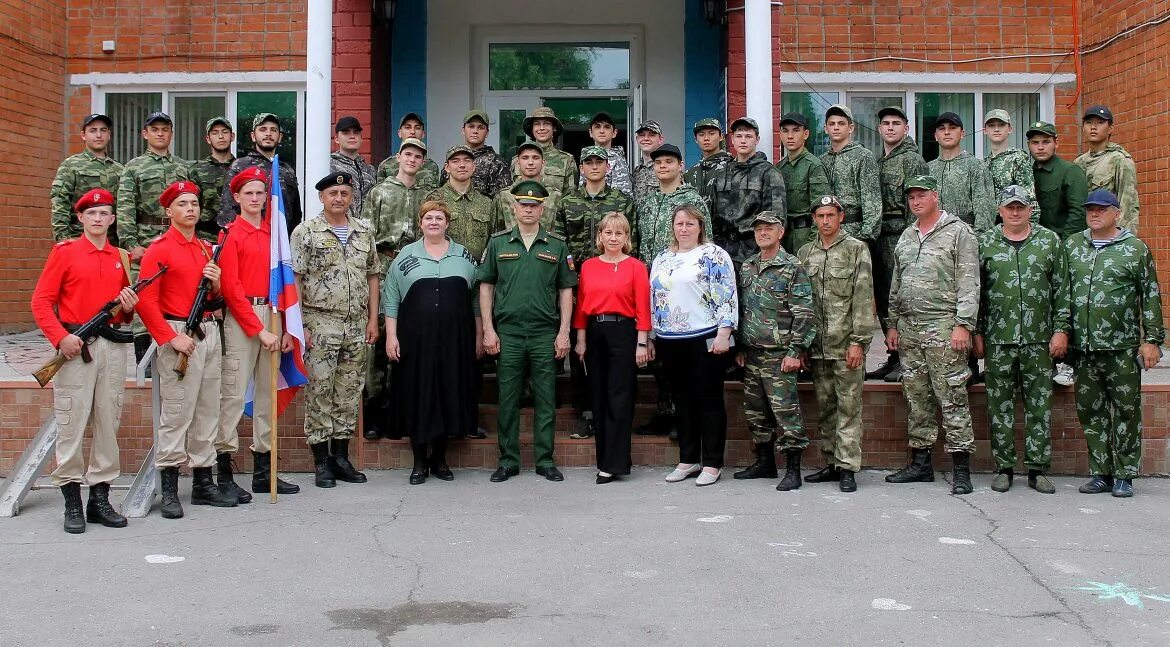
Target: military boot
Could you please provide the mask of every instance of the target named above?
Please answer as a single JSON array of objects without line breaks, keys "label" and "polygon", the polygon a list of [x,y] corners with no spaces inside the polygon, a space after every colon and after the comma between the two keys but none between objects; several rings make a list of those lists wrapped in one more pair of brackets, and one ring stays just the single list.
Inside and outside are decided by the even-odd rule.
[{"label": "military boot", "polygon": [[1010,469],[1001,469],[993,481],[991,487],[992,491],[1004,493],[1010,490],[1013,484],[1014,476],[1014,470],[1009,468]]},{"label": "military boot", "polygon": [[367,482],[367,477],[362,473],[356,470],[349,459],[348,454],[349,439],[335,439],[331,440],[332,446],[331,466],[335,479],[349,483],[363,483]]},{"label": "military boot", "polygon": [[888,354],[887,361],[873,371],[870,371],[865,374],[865,379],[872,380],[883,380],[893,371],[897,369],[900,370],[900,360],[898,352],[892,352]]},{"label": "military boot", "polygon": [[122,528],[128,525],[127,519],[113,508],[108,499],[110,487],[109,483],[97,483],[90,487],[88,502],[86,508],[86,520],[91,523],[99,523],[105,527],[116,528]]},{"label": "military boot", "polygon": [[246,504],[252,502],[252,495],[234,482],[232,459],[231,453],[219,453],[217,456],[217,474],[219,490],[225,495],[231,497],[235,497],[238,504]]},{"label": "military boot", "polygon": [[179,467],[165,467],[160,469],[161,485],[161,503],[160,510],[162,518],[173,519],[181,518],[185,515],[178,496],[178,485]]},{"label": "military boot", "polygon": [[[254,466],[252,481],[252,492],[259,494],[271,494],[271,454],[267,452],[253,452]],[[284,481],[283,479],[277,478],[277,494],[294,494],[299,493],[300,489],[298,485]]]},{"label": "military boot", "polygon": [[193,478],[191,500],[192,505],[208,505],[216,507],[236,507],[239,503],[235,496],[222,492],[213,480],[210,466],[201,468],[193,468]]},{"label": "military boot", "polygon": [[953,479],[952,494],[963,495],[972,493],[973,489],[970,477],[970,452],[952,452],[953,470]]},{"label": "military boot", "polygon": [[935,477],[932,465],[930,448],[912,449],[912,458],[909,464],[901,470],[885,477],[886,482],[893,483],[928,482],[933,482]]},{"label": "military boot", "polygon": [[786,467],[784,477],[776,487],[777,491],[788,491],[798,489],[802,486],[801,465],[802,450],[790,450],[786,452]]},{"label": "military boot", "polygon": [[64,522],[63,527],[65,532],[72,534],[80,534],[86,531],[86,522],[83,513],[79,482],[70,482],[60,487],[65,501]]},{"label": "military boot", "polygon": [[774,442],[755,443],[756,461],[745,469],[733,474],[734,479],[776,478],[778,474],[775,457]]},{"label": "military boot", "polygon": [[328,442],[311,444],[310,447],[314,456],[315,472],[315,485],[320,488],[332,488],[336,486],[335,478],[331,466],[331,462],[329,454]]},{"label": "military boot", "polygon": [[842,471],[834,465],[830,464],[808,476],[804,480],[811,483],[834,482],[839,481],[842,477]]}]

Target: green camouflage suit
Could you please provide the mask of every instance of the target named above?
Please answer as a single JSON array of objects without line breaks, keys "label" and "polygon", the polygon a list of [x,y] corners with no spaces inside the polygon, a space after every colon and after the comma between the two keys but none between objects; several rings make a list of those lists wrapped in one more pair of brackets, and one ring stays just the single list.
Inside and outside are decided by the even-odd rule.
[{"label": "green camouflage suit", "polygon": [[460,193],[448,183],[444,184],[427,195],[423,201],[441,201],[449,207],[452,214],[448,229],[448,236],[463,246],[478,261],[482,256],[492,233],[500,228],[496,216],[496,210],[493,201],[473,188],[466,193]]},{"label": "green camouflage suit", "polygon": [[1127,229],[1100,250],[1094,248],[1087,232],[1077,233],[1064,242],[1069,278],[1063,293],[1068,304],[1072,331],[1070,348],[1076,372],[1076,392],[1077,412],[1086,437],[1090,471],[1095,475],[1107,475],[1127,479],[1136,477],[1140,468],[1142,424],[1140,372],[1135,360],[1139,345],[1144,342],[1159,345],[1164,341],[1161,301],[1154,259],[1148,247]]},{"label": "green camouflage suit", "polygon": [[[541,228],[559,235],[564,235],[564,223],[558,220],[558,210],[562,195],[558,187],[545,184],[542,182],[549,194],[543,202],[544,209],[540,223]],[[517,202],[511,192],[512,188],[515,184],[529,179],[520,176],[513,184],[503,188],[496,196],[494,200],[495,215],[494,220],[505,229],[509,229],[515,225],[514,206]]]},{"label": "green camouflage suit", "polygon": [[707,202],[709,208],[711,197],[708,187],[711,178],[723,170],[728,163],[734,160],[733,156],[725,150],[718,150],[694,165],[684,173],[684,182],[696,188]]},{"label": "green camouflage suit", "polygon": [[[605,150],[607,155],[607,172],[605,176],[606,184],[631,197],[633,189],[631,173],[625,151],[622,146],[612,146]],[[578,188],[584,187],[586,180],[582,174],[578,182]]]},{"label": "green camouflage suit", "polygon": [[639,258],[651,261],[663,250],[670,246],[673,239],[673,217],[676,210],[685,205],[693,205],[704,214],[704,231],[711,232],[711,218],[707,207],[703,198],[695,188],[684,183],[673,192],[666,194],[656,189],[641,202],[636,205],[636,226],[639,233],[639,246],[636,251]]},{"label": "green camouflage suit", "polygon": [[161,156],[149,151],[127,163],[119,181],[117,196],[117,221],[120,246],[128,250],[135,247],[145,247],[154,239],[166,231],[170,224],[159,198],[163,190],[173,183],[182,180],[191,180],[188,162],[172,155]]},{"label": "green camouflage suit", "polygon": [[832,189],[827,170],[822,160],[803,148],[795,155],[785,155],[775,166],[783,178],[786,192],[787,223],[782,243],[785,249],[792,254],[816,238],[816,228],[812,220],[813,202],[823,196],[832,194]]},{"label": "green camouflage suit", "polygon": [[1140,208],[1135,164],[1131,155],[1121,146],[1115,143],[1109,143],[1101,153],[1084,152],[1074,160],[1075,164],[1083,170],[1087,178],[1089,192],[1101,188],[1109,190],[1119,199],[1121,207],[1121,216],[1119,226],[1128,229],[1136,235],[1138,231]]},{"label": "green camouflage suit", "polygon": [[[579,172],[578,166],[573,156],[558,149],[551,143],[538,143],[542,150],[544,161],[544,170],[540,181],[550,191],[555,189],[563,195],[569,193],[578,186]],[[512,184],[524,180],[519,167],[519,160],[518,156],[512,159],[511,172]]]},{"label": "green camouflage suit", "polygon": [[[873,297],[872,266],[866,244],[841,231],[826,248],[818,236],[798,250],[799,262],[806,268],[812,284],[816,335],[809,349],[819,414],[818,420],[821,439],[821,450],[827,465],[855,472],[860,470],[862,459],[862,437],[861,414],[864,379],[864,354],[873,335],[872,301]],[[845,359],[849,345],[859,345],[862,351],[862,364],[854,369],[847,368]]]},{"label": "green camouflage suit", "polygon": [[993,227],[998,214],[990,176],[985,165],[964,149],[952,160],[943,160],[940,156],[927,164],[930,175],[937,179],[939,187],[940,207],[963,222],[972,227],[977,235],[981,235]]},{"label": "green camouflage suit", "polygon": [[[98,158],[87,150],[65,159],[58,168],[50,190],[52,208],[51,215],[52,234],[55,242],[79,237],[83,232],[83,227],[74,215],[74,205],[84,194],[93,189],[102,188],[116,196],[119,188],[119,179],[123,171],[123,166],[109,157]],[[119,245],[115,223],[108,231],[110,244]]]},{"label": "green camouflage suit", "polygon": [[623,214],[631,224],[630,240],[635,252],[638,248],[638,236],[633,200],[617,189],[606,184],[600,193],[594,196],[589,195],[583,186],[560,200],[556,220],[562,224],[574,267],[579,269],[586,259],[599,255],[596,244],[597,238],[597,225],[607,213],[616,212]]},{"label": "green camouflage suit", "polygon": [[798,358],[807,351],[816,332],[813,309],[812,285],[796,257],[781,249],[773,259],[763,260],[758,252],[742,263],[739,275],[741,313],[738,340],[746,357],[744,379],[744,411],[754,444],[772,443],[778,431],[782,432],[776,447],[778,451],[802,450],[808,446],[808,438],[804,433],[796,382],[797,373],[780,370],[784,357]]},{"label": "green camouflage suit", "polygon": [[1081,168],[1066,160],[1054,156],[1045,163],[1034,162],[1033,171],[1036,188],[1036,198],[1040,212],[1040,224],[1056,233],[1064,240],[1076,233],[1083,231],[1087,228],[1084,204],[1088,192],[1086,176]]},{"label": "green camouflage suit", "polygon": [[907,136],[888,153],[884,153],[877,161],[882,199],[882,211],[880,231],[875,244],[871,245],[871,260],[873,264],[874,294],[878,317],[884,332],[888,329],[887,323],[890,285],[895,263],[895,250],[902,233],[914,218],[909,210],[906,198],[905,185],[909,179],[929,172],[916,144],[912,137]]},{"label": "green camouflage suit", "polygon": [[[237,217],[239,207],[227,185],[234,176],[249,168],[258,167],[272,177],[272,160],[255,150],[253,150],[233,161],[225,177],[225,186],[221,196],[218,222],[222,227]],[[303,213],[300,198],[300,187],[293,167],[289,160],[281,159],[279,171],[285,210],[286,222],[290,232],[302,221]]]},{"label": "green camouflage suit", "polygon": [[364,211],[364,201],[374,187],[378,184],[376,168],[359,155],[353,158],[348,157],[340,152],[333,152],[330,156],[330,173],[346,172],[354,179],[351,187],[353,196],[349,210],[349,218],[361,217]]},{"label": "green camouflage suit", "polygon": [[908,424],[909,446],[915,449],[932,447],[938,435],[937,412],[940,405],[948,452],[974,452],[974,440],[966,383],[970,376],[968,353],[951,350],[950,341],[953,328],[960,325],[973,332],[976,327],[979,303],[979,258],[978,241],[968,225],[944,211],[932,231],[922,236],[915,225],[907,226],[895,250],[895,266],[891,284],[888,326],[899,332],[899,349],[903,368],[903,389],[909,405]]},{"label": "green camouflage suit", "polygon": [[872,152],[857,142],[851,142],[838,151],[829,150],[821,158],[827,170],[833,193],[844,207],[845,215],[844,229],[853,236],[865,242],[876,240],[881,227],[882,199],[877,162]]},{"label": "green camouflage suit", "polygon": [[291,237],[292,269],[297,274],[305,328],[310,346],[305,355],[308,383],[305,389],[305,433],[309,444],[318,444],[333,439],[350,439],[355,432],[366,370],[367,347],[365,339],[370,293],[367,277],[379,275],[382,268],[370,226],[361,219],[349,219],[350,233],[344,246],[322,214],[297,226]]},{"label": "green camouflage suit", "polygon": [[632,196],[636,204],[640,203],[659,189],[660,183],[653,169],[653,163],[648,159],[643,159],[643,161],[636,166],[631,173],[632,189],[633,191]]},{"label": "green camouflage suit", "polygon": [[214,243],[217,239],[220,228],[216,222],[220,209],[222,191],[229,190],[228,185],[227,173],[234,158],[226,162],[220,162],[210,155],[194,163],[190,167],[190,179],[198,185],[200,190],[200,219],[196,227],[197,234],[204,239]]},{"label": "green camouflage suit", "polygon": [[[416,174],[416,184],[427,190],[433,190],[439,187],[440,169],[436,162],[427,156]],[[377,167],[377,182],[381,184],[386,178],[397,176],[399,169],[399,162],[397,156],[389,156]]]},{"label": "green camouflage suit", "polygon": [[756,215],[764,211],[774,211],[780,214],[786,214],[786,191],[783,177],[771,164],[764,153],[757,152],[745,162],[730,160],[720,172],[712,176],[705,191],[710,198],[710,211],[713,228],[710,232],[712,241],[726,251],[736,264],[743,262],[759,249],[754,242],[753,223]]},{"label": "green camouflage suit", "polygon": [[[487,198],[492,199],[504,187],[511,184],[511,175],[508,164],[491,146],[485,145],[471,151],[476,165],[471,178],[472,187]],[[445,185],[449,176],[444,168],[440,175],[439,182],[440,186]]]},{"label": "green camouflage suit", "polygon": [[1017,392],[1022,396],[1024,405],[1025,464],[1028,469],[1047,471],[1051,463],[1050,427],[1053,389],[1052,378],[1053,361],[1048,348],[1053,333],[1068,332],[1067,303],[1060,300],[1059,293],[1066,278],[1066,263],[1059,236],[1050,230],[1034,224],[1028,237],[1018,246],[1005,238],[1000,224],[980,238],[981,282],[982,291],[977,333],[983,336],[985,348],[986,390],[992,454],[999,470],[1014,469],[1017,461],[1014,430]]},{"label": "green camouflage suit", "polygon": [[[1011,147],[998,154],[988,153],[985,161],[992,184],[993,196],[998,196],[1002,190],[1009,186],[1015,185],[1026,189],[1031,195],[1035,195],[1034,179],[1032,167],[1033,160],[1028,153],[1018,148]],[[1031,221],[1034,225],[1039,223],[1040,211],[1038,205],[1033,200]],[[997,223],[1001,221],[997,213],[996,219]]]}]

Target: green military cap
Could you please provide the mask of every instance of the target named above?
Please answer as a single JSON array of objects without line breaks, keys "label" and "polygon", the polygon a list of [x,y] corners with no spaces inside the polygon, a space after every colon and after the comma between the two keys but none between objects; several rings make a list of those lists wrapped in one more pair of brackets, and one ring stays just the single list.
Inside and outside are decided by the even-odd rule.
[{"label": "green military cap", "polygon": [[208,120],[205,125],[205,134],[209,134],[212,128],[218,125],[224,126],[234,132],[232,125],[226,117],[218,116]]},{"label": "green military cap", "polygon": [[278,115],[270,112],[261,112],[253,117],[252,128],[253,131],[265,122],[272,122],[280,126],[280,119]]},{"label": "green military cap", "polygon": [[850,123],[854,122],[852,111],[848,106],[841,104],[834,104],[827,109],[825,115],[825,120],[834,115],[844,116]]},{"label": "green military cap", "polygon": [[878,111],[877,116],[879,120],[891,115],[899,117],[904,121],[908,122],[908,117],[903,109],[899,106],[892,105],[884,107]]},{"label": "green military cap", "polygon": [[757,122],[752,118],[744,116],[745,117],[740,117],[732,121],[729,125],[729,131],[734,132],[737,126],[742,124],[751,127],[758,135],[759,131],[759,127]]},{"label": "green military cap", "polygon": [[906,183],[904,192],[908,192],[912,189],[923,189],[938,192],[938,181],[933,175],[918,175],[909,179]]},{"label": "green military cap", "polygon": [[822,206],[834,206],[839,211],[844,211],[843,205],[835,195],[824,195],[817,200],[814,206],[813,210]]},{"label": "green military cap", "polygon": [[985,116],[984,123],[985,125],[992,120],[998,120],[1008,125],[1011,125],[1011,119],[1010,115],[1006,110],[1000,109],[994,109],[987,112]]},{"label": "green military cap", "polygon": [[474,159],[474,153],[471,148],[464,144],[458,144],[448,148],[444,159],[449,160],[454,156],[458,154],[465,154]]},{"label": "green military cap", "polygon": [[515,184],[510,191],[518,203],[523,204],[542,204],[549,194],[547,190],[541,183],[534,180],[525,180]]},{"label": "green military cap", "polygon": [[1017,202],[1026,206],[1031,205],[1032,201],[1031,192],[1024,188],[1018,185],[1009,185],[1000,191],[998,197],[998,205],[1002,207]]},{"label": "green military cap", "polygon": [[1035,134],[1042,134],[1054,137],[1057,137],[1056,126],[1050,122],[1038,121],[1032,124],[1024,135],[1029,138]]},{"label": "green military cap", "polygon": [[410,137],[406,138],[400,143],[399,152],[408,146],[410,146],[418,149],[424,153],[424,156],[427,152],[427,148],[425,143],[416,138]]},{"label": "green military cap", "polygon": [[551,121],[554,126],[554,137],[563,130],[563,126],[560,120],[556,116],[551,108],[541,106],[535,109],[532,114],[526,117],[523,121],[523,130],[529,137],[533,137],[533,122],[538,119],[543,119]]},{"label": "green military cap", "polygon": [[756,215],[753,220],[753,225],[760,223],[778,224],[782,226],[786,225],[786,219],[785,215],[776,211],[769,210],[765,210]]},{"label": "green military cap", "polygon": [[718,130],[722,133],[722,129],[720,121],[716,118],[704,118],[695,123],[692,130],[695,135],[701,130],[711,128]]},{"label": "green military cap", "polygon": [[462,123],[465,125],[473,119],[479,119],[486,125],[490,125],[487,113],[480,109],[472,109],[465,113]]},{"label": "green military cap", "polygon": [[540,153],[543,159],[544,153],[543,149],[539,143],[532,139],[527,139],[517,147],[516,155],[519,155],[523,150],[528,149],[535,150]]},{"label": "green military cap", "polygon": [[608,160],[607,150],[599,146],[586,146],[581,151],[580,156],[580,160],[582,163],[586,160],[592,158],[599,158],[603,160]]}]

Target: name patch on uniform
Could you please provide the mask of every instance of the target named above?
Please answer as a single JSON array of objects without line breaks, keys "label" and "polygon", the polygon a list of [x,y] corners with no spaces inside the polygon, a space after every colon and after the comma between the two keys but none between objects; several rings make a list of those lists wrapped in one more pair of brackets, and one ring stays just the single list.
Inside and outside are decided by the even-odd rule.
[{"label": "name patch on uniform", "polygon": [[544,252],[539,252],[536,256],[540,259],[548,262],[555,263],[559,262],[559,257],[550,253]]},{"label": "name patch on uniform", "polygon": [[519,258],[520,254],[516,252],[506,252],[498,254],[497,259],[500,260],[514,260]]}]

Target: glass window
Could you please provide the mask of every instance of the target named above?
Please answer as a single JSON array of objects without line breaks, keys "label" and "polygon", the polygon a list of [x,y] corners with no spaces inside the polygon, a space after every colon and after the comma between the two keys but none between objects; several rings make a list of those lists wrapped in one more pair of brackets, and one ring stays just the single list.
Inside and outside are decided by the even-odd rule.
[{"label": "glass window", "polygon": [[494,91],[545,89],[593,89],[602,90],[629,89],[630,69],[629,43],[497,43],[489,45],[489,90]]},{"label": "glass window", "polygon": [[894,106],[904,109],[905,95],[901,93],[894,95],[868,95],[849,93],[849,105],[854,115],[855,125],[854,140],[862,144],[879,158],[884,152],[884,147],[879,128],[880,124],[876,114],[884,107]]},{"label": "glass window", "polygon": [[974,113],[975,97],[974,93],[945,93],[919,92],[915,95],[916,136],[923,156],[928,162],[939,156],[939,147],[934,138],[935,123],[938,116],[946,112],[954,112],[961,118],[965,126],[962,148],[973,154],[975,150],[974,135],[981,133],[981,125]]},{"label": "glass window", "polygon": [[174,96],[172,116],[175,120],[175,131],[172,149],[175,155],[186,160],[198,160],[208,155],[208,148],[204,140],[206,122],[214,117],[225,116],[225,96]]},{"label": "glass window", "polygon": [[502,109],[498,111],[499,153],[505,160],[509,161],[515,156],[517,148],[526,138],[523,128],[523,121],[526,116],[526,111],[522,109]]},{"label": "glass window", "polygon": [[235,122],[237,129],[237,156],[242,156],[254,149],[250,134],[252,130],[252,121],[255,115],[264,112],[274,113],[280,117],[280,124],[283,137],[277,152],[283,160],[292,165],[296,165],[297,127],[297,93],[293,91],[277,91],[275,92],[238,92],[237,97],[237,112]]},{"label": "glass window", "polygon": [[817,156],[823,155],[828,149],[830,145],[828,137],[824,129],[824,115],[827,109],[832,105],[840,102],[840,94],[836,92],[781,92],[781,115],[794,112],[804,115],[807,120],[811,133],[806,147]]},{"label": "glass window", "polygon": [[628,141],[629,129],[628,124],[629,100],[624,97],[610,98],[546,98],[542,100],[543,105],[552,108],[565,128],[559,143],[561,149],[577,158],[582,148],[593,144],[589,131],[589,123],[597,113],[606,112],[613,118],[618,133],[612,145],[621,146],[628,151]]},{"label": "glass window", "polygon": [[110,156],[123,163],[143,153],[146,147],[141,132],[146,117],[151,113],[161,109],[162,101],[162,93],[117,93],[107,94],[105,112],[113,122],[112,137],[110,147]]},{"label": "glass window", "polygon": [[1007,111],[1011,118],[1013,129],[1008,141],[1011,146],[1027,151],[1028,149],[1025,134],[1029,126],[1040,119],[1040,98],[1038,94],[1032,93],[1013,94],[1009,93],[984,93],[983,98],[983,107],[985,114],[989,111],[995,109],[1002,109]]}]

